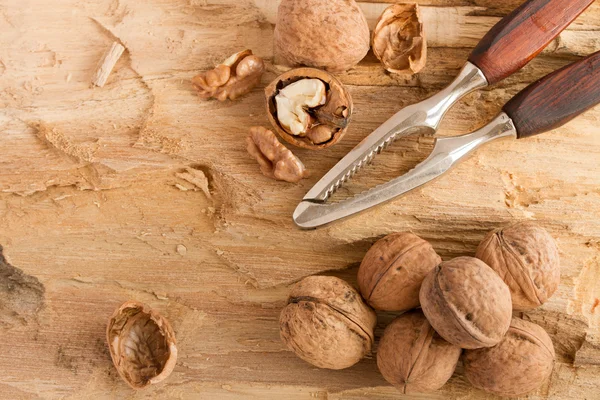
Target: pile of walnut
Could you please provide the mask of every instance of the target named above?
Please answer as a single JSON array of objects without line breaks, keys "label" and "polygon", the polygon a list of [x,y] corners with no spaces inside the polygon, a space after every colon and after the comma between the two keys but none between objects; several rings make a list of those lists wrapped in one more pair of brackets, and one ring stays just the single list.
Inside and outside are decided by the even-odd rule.
[{"label": "pile of walnut", "polygon": [[553,238],[542,228],[532,223],[521,223],[507,228],[491,232],[480,244],[474,257],[460,257],[443,262],[428,242],[408,232],[388,235],[374,244],[363,259],[358,272],[359,293],[348,283],[335,277],[319,276],[305,278],[293,288],[280,317],[280,335],[283,342],[302,359],[320,368],[341,369],[354,365],[369,353],[374,343],[374,330],[377,322],[374,310],[402,312],[384,331],[377,349],[377,366],[385,379],[404,393],[430,392],[441,388],[452,376],[461,356],[466,377],[476,387],[501,396],[521,396],[538,388],[552,373],[555,355],[550,336],[538,325],[512,316],[513,310],[526,311],[542,305],[557,289],[560,278],[558,248]]},{"label": "pile of walnut", "polygon": [[[333,146],[343,138],[351,118],[353,103],[348,91],[330,72],[343,72],[353,67],[365,57],[371,45],[374,53],[388,71],[400,74],[415,74],[425,67],[426,59],[426,42],[419,8],[417,4],[392,5],[383,12],[371,37],[365,16],[355,0],[283,0],[279,6],[274,35],[275,61],[291,67],[306,66],[315,68],[295,68],[279,76],[265,89],[268,118],[275,132],[286,142],[303,149],[318,150]],[[203,99],[234,100],[249,92],[260,83],[265,67],[263,60],[247,49],[231,56],[211,70],[200,73],[191,80]],[[278,142],[272,131],[262,127],[252,127],[248,140],[247,152],[257,160],[262,173],[268,177],[289,182],[297,182],[309,175],[303,163],[288,149]]]}]

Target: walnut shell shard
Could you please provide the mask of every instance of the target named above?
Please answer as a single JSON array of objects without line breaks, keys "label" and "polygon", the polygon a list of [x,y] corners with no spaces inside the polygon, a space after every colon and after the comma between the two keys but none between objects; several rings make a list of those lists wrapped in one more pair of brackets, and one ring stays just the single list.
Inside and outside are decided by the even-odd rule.
[{"label": "walnut shell shard", "polygon": [[390,234],[376,242],[369,250],[362,261],[358,273],[358,283],[362,295],[369,305],[376,309],[390,311],[405,311],[419,306],[419,292],[422,282],[426,275],[442,261],[431,245],[426,241],[411,233],[400,233]]},{"label": "walnut shell shard", "polygon": [[444,339],[453,344],[466,349],[471,349],[494,346],[500,341],[509,328],[512,315],[512,304],[509,288],[492,269],[479,259],[468,257],[460,257],[444,262],[432,270],[423,281],[420,292],[420,300],[423,312],[434,328]]},{"label": "walnut shell shard", "polygon": [[337,369],[347,368],[357,363],[370,351],[374,341],[374,328],[376,324],[376,313],[364,303],[358,292],[350,285],[339,278],[323,276],[312,276],[304,279],[295,286],[290,293],[286,307],[282,311],[280,317],[280,336],[285,345],[300,358],[320,368]]},{"label": "walnut shell shard", "polygon": [[[276,133],[287,142],[301,148],[317,150],[328,148],[339,142],[345,134],[352,115],[353,107],[352,97],[340,81],[332,75],[324,71],[312,68],[297,68],[286,72],[279,76],[265,88],[266,105],[268,118]],[[325,84],[326,92],[326,99],[325,104],[303,109],[310,118],[306,133],[294,134],[282,124],[278,116],[278,105],[276,99],[282,89],[303,80],[312,80],[315,79],[320,80]]]},{"label": "walnut shell shard", "polygon": [[453,374],[461,354],[462,349],[447,342],[436,333],[422,313],[418,311],[414,311],[403,314],[395,319],[385,330],[378,347],[377,354],[377,364],[380,371],[386,380],[405,394],[427,392],[439,389],[448,381]]},{"label": "walnut shell shard", "polygon": [[387,70],[394,73],[411,75],[419,72],[425,67],[427,56],[427,44],[419,7],[417,4],[396,4],[387,8],[380,17],[373,32],[372,39],[372,48],[375,55],[382,63]]},{"label": "walnut shell shard", "polygon": [[176,340],[170,324],[165,318],[145,304],[134,301],[128,301],[120,306],[110,318],[107,327],[107,340],[111,357],[120,376],[134,389],[141,389],[160,382],[169,376],[175,367],[177,356]]},{"label": "walnut shell shard", "polygon": [[465,374],[468,380],[476,387],[501,396],[522,396],[538,388],[551,375],[553,368],[555,353],[551,339],[543,328],[533,323],[513,317],[509,330],[500,343],[493,347],[466,351],[464,356]]},{"label": "walnut shell shard", "polygon": [[525,222],[491,232],[481,241],[475,256],[488,264],[505,281],[511,292],[514,310],[529,310],[540,306],[550,298],[558,288],[560,281],[560,264],[558,248],[556,242],[546,230],[532,222]]},{"label": "walnut shell shard", "polygon": [[274,50],[277,61],[292,67],[305,66],[320,68],[333,72],[342,72],[351,68],[364,58],[370,48],[370,40],[368,23],[361,9],[354,0],[283,0],[279,6],[274,34]]}]

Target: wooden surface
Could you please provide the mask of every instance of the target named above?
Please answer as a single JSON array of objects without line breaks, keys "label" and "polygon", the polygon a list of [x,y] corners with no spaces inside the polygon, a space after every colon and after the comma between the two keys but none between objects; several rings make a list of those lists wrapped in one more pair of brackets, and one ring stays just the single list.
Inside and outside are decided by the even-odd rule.
[{"label": "wooden surface", "polygon": [[[557,294],[542,308],[522,316],[543,326],[553,338],[558,360],[551,378],[531,399],[600,399],[600,135],[600,109],[595,109],[557,130],[531,139],[499,141],[483,148],[443,178],[396,201],[324,229],[308,232],[297,230],[291,220],[292,211],[308,189],[353,146],[401,107],[427,97],[450,82],[482,35],[521,0],[421,0],[430,49],[428,67],[416,77],[388,75],[370,54],[358,67],[340,76],[355,100],[354,120],[342,143],[321,152],[293,149],[314,175],[296,185],[268,180],[244,150],[248,126],[267,123],[262,90],[282,69],[272,64],[272,33],[276,0],[100,0],[92,2],[69,0],[0,0],[0,241],[8,262],[0,262],[0,398],[21,399],[48,398],[365,399],[388,399],[401,397],[378,373],[373,356],[345,371],[322,371],[308,365],[283,348],[278,336],[278,315],[292,283],[311,273],[335,274],[353,282],[359,262],[371,243],[389,232],[409,230],[431,241],[443,258],[472,254],[487,230],[525,219],[537,220],[558,239],[562,262],[562,281]],[[166,315],[176,331],[180,356],[173,375],[163,384],[136,394],[118,378],[107,351],[104,326],[114,309],[129,298],[145,302]],[[469,96],[450,112],[439,134],[452,135],[474,129],[489,121],[509,98],[529,82],[600,48],[600,3],[596,2],[535,61],[501,85]],[[260,86],[237,102],[201,101],[195,94],[189,78],[246,47],[268,60],[269,69]],[[410,168],[431,149],[432,138],[410,138],[394,145],[341,194],[382,182]],[[494,399],[470,387],[459,369],[440,392],[406,399]],[[104,88],[90,86],[98,61],[115,40],[127,48]],[[372,24],[386,4],[362,4]],[[381,313],[377,336],[394,316]]]}]

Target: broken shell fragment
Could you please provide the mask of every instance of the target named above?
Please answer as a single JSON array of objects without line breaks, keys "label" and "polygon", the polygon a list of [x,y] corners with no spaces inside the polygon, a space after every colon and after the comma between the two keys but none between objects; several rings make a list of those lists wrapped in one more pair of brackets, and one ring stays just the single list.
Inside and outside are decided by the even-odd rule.
[{"label": "broken shell fragment", "polygon": [[329,147],[340,141],[345,133],[352,114],[352,100],[346,89],[337,79],[327,72],[311,68],[299,68],[288,71],[277,78],[265,89],[268,117],[276,133],[286,141],[298,147],[310,149],[321,149]]},{"label": "broken shell fragment", "polygon": [[134,389],[141,389],[153,384],[160,382],[169,376],[175,367],[177,356],[177,352],[175,336],[170,324],[165,318],[145,304],[134,301],[128,301],[119,307],[110,318],[107,327],[107,340],[111,357],[120,376]]},{"label": "broken shell fragment", "polygon": [[426,39],[419,7],[417,4],[396,4],[387,8],[380,17],[373,32],[372,39],[372,48],[375,55],[389,72],[401,74],[416,74],[426,66],[427,50]]},{"label": "broken shell fragment", "polygon": [[259,84],[265,69],[264,63],[262,59],[252,54],[252,50],[245,50],[234,54],[226,59],[223,63],[218,65],[214,69],[199,74],[192,78],[192,82],[198,91],[199,96],[205,99],[214,98],[223,101],[227,99],[234,100],[239,97],[250,92],[255,86]]}]

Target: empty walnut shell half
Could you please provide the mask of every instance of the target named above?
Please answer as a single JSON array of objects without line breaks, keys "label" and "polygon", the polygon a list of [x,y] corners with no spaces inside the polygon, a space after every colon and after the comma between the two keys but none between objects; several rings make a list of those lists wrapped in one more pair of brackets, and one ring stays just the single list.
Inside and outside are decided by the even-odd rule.
[{"label": "empty walnut shell half", "polygon": [[369,249],[362,262],[358,271],[358,284],[362,295],[370,306],[378,310],[395,311],[405,311],[419,306],[419,292],[422,282],[426,275],[442,261],[430,243],[411,233],[406,232],[390,234],[379,240]]},{"label": "empty walnut shell half", "polygon": [[298,147],[308,149],[323,149],[332,146],[340,141],[346,132],[352,113],[353,105],[351,96],[339,80],[332,75],[324,71],[311,68],[297,68],[284,73],[274,80],[265,90],[268,118],[276,133],[286,141]]},{"label": "empty walnut shell half", "polygon": [[347,368],[357,363],[370,351],[374,341],[374,330],[376,323],[376,313],[364,303],[360,295],[351,285],[336,277],[312,276],[301,280],[291,291],[287,303],[280,316],[280,335],[284,344],[300,358],[320,368],[337,369]]},{"label": "empty walnut shell half", "polygon": [[107,328],[107,340],[111,357],[120,376],[134,389],[141,389],[153,384],[160,382],[169,376],[175,367],[177,356],[176,340],[171,326],[167,320],[147,305],[134,301],[128,301],[119,307],[110,318]]},{"label": "empty walnut shell half", "polygon": [[466,349],[472,349],[493,346],[500,342],[509,327],[512,315],[512,306],[510,292],[507,286],[492,269],[479,259],[468,257],[460,257],[444,262],[432,270],[423,281],[420,293],[420,300],[423,312],[434,328],[444,339],[453,344]]},{"label": "empty walnut shell half", "polygon": [[546,230],[532,222],[524,222],[502,229],[490,232],[479,245],[475,256],[482,260],[498,273],[508,286],[512,294],[513,310],[529,310],[540,306],[550,298],[558,288],[560,280],[560,265],[558,248],[556,242]]},{"label": "empty walnut shell half", "polygon": [[551,375],[553,368],[555,353],[551,339],[543,328],[533,323],[516,318],[512,319],[509,331],[500,343],[493,347],[466,351],[464,357],[465,375],[473,386],[501,396],[522,396],[538,388]]},{"label": "empty walnut shell half", "polygon": [[423,314],[419,311],[412,311],[398,317],[386,328],[378,346],[377,355],[377,364],[380,371],[386,380],[405,394],[435,391],[443,386],[453,374],[461,354],[462,349],[447,342],[436,333]]},{"label": "empty walnut shell half", "polygon": [[419,7],[417,4],[396,4],[387,8],[380,17],[373,32],[372,39],[372,48],[375,55],[382,63],[387,70],[394,73],[411,75],[419,72],[426,66],[427,48],[425,35]]}]

